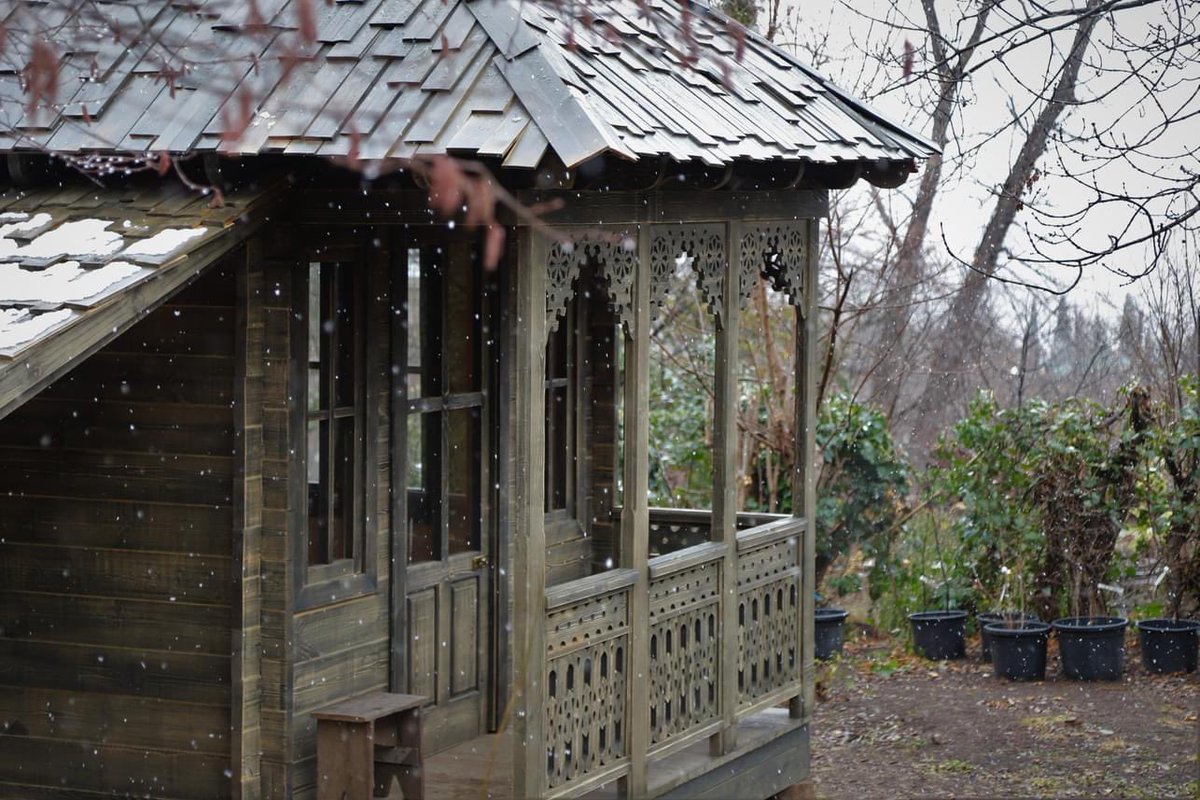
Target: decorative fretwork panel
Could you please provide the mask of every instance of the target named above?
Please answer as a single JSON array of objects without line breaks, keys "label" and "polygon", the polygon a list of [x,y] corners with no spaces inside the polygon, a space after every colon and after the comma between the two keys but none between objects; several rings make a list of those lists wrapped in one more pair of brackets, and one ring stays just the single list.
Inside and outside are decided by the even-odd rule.
[{"label": "decorative fretwork panel", "polygon": [[548,655],[552,657],[586,645],[600,639],[626,633],[628,629],[628,592],[617,591],[554,609],[547,613],[546,639]]},{"label": "decorative fretwork panel", "polygon": [[552,789],[589,776],[626,758],[629,637],[628,591],[622,590],[587,599],[549,611],[547,615],[547,649],[544,720],[547,786]]},{"label": "decorative fretwork panel", "polygon": [[671,277],[685,260],[694,270],[700,295],[717,319],[718,326],[723,324],[721,299],[727,267],[725,227],[721,225],[653,225],[650,252],[651,315],[656,317],[669,292]]},{"label": "decorative fretwork panel", "polygon": [[801,610],[800,571],[798,559],[799,537],[789,537],[740,554],[738,569],[738,705],[744,707],[773,692],[798,683],[800,679],[798,627]]},{"label": "decorative fretwork panel", "polygon": [[719,559],[652,580],[650,588],[650,708],[651,744],[658,744],[719,719],[720,587],[720,563]]},{"label": "decorative fretwork panel", "polygon": [[550,247],[547,261],[546,308],[548,333],[555,331],[574,293],[574,285],[584,265],[590,265],[604,281],[619,319],[632,331],[633,317],[633,285],[637,256],[636,237],[626,231],[593,229],[579,230],[558,230],[568,240],[555,242]]},{"label": "decorative fretwork panel", "polygon": [[785,294],[793,305],[802,308],[805,294],[805,276],[808,257],[808,238],[805,221],[747,225],[744,229],[741,244],[741,257],[738,267],[740,300],[743,306],[750,298],[759,275],[769,279],[776,290]]}]

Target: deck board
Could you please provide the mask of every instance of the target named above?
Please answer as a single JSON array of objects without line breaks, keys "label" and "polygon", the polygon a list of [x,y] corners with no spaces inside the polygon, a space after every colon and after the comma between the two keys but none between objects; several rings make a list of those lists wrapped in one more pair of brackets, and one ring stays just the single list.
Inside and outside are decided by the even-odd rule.
[{"label": "deck board", "polygon": [[[512,740],[509,731],[481,736],[425,759],[426,797],[430,800],[512,800]],[[789,718],[785,708],[772,708],[746,718],[739,723],[738,741],[743,745],[725,757],[711,757],[705,741],[651,764],[648,776],[651,794],[665,793],[693,779],[733,762],[802,725],[800,721]],[[609,800],[617,797],[615,783],[585,795],[588,800]],[[402,796],[395,785],[391,798],[397,800]]]}]

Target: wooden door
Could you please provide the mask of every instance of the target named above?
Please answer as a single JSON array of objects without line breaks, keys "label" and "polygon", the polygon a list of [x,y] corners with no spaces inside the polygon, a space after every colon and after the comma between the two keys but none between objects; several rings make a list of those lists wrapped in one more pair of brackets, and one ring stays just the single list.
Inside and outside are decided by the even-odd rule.
[{"label": "wooden door", "polygon": [[461,237],[436,242],[407,242],[400,250],[393,286],[398,301],[396,317],[404,363],[396,368],[403,443],[396,448],[398,478],[406,489],[396,521],[403,526],[403,560],[395,559],[402,587],[402,608],[394,609],[400,643],[396,668],[406,677],[406,691],[430,698],[423,712],[426,748],[432,753],[486,732],[491,693],[490,652],[494,640],[492,598],[494,531],[494,445],[496,440],[492,398],[496,372],[491,344],[492,297],[471,238]]}]

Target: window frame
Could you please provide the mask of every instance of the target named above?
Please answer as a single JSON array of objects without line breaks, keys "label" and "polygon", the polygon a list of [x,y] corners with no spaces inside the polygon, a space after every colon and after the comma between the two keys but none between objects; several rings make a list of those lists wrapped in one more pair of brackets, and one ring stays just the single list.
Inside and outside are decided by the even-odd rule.
[{"label": "window frame", "polygon": [[[379,414],[367,412],[378,404],[378,355],[366,346],[369,332],[376,326],[377,315],[369,298],[376,296],[374,274],[367,259],[358,250],[335,257],[310,257],[297,264],[292,275],[290,350],[290,437],[293,443],[293,473],[289,491],[292,537],[293,585],[296,611],[338,602],[377,590],[377,535],[378,478],[370,469],[378,460]],[[308,422],[314,418],[308,404],[310,359],[308,322],[310,270],[313,264],[329,264],[353,271],[351,316],[354,340],[354,465],[353,510],[351,532],[351,556],[322,564],[309,564],[308,461]],[[330,396],[330,409],[321,411],[332,420],[338,417],[337,398]],[[337,435],[331,430],[330,441]]]}]

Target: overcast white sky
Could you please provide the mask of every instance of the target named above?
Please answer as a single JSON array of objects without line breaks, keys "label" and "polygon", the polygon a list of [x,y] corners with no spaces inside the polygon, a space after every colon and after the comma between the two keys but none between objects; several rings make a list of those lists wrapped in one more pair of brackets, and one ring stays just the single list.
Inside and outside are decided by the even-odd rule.
[{"label": "overcast white sky", "polygon": [[[984,69],[976,76],[964,98],[968,103],[954,122],[961,141],[973,149],[959,170],[947,172],[935,210],[931,241],[944,237],[958,256],[969,259],[990,211],[989,192],[1002,183],[1021,141],[1015,134],[991,135],[1013,117],[1010,108],[1036,101],[1024,86],[1040,87],[1048,70],[1056,69],[1074,29],[1056,36],[1057,54],[1049,41],[1024,47],[1017,56]],[[878,91],[902,78],[898,63],[880,72],[874,60],[862,57],[864,50],[891,53],[897,61],[907,38],[914,46],[919,71],[926,52],[922,31],[893,31],[869,18],[924,21],[918,0],[790,0],[787,5],[800,21],[797,37],[786,31],[779,41],[795,38],[808,43],[822,40],[828,62],[819,65],[822,71],[843,86],[870,99],[880,111],[925,133],[930,128],[929,106],[915,91],[901,90],[878,95]],[[1154,163],[1159,175],[1200,169],[1193,143],[1200,142],[1200,122],[1174,126],[1156,146],[1156,155],[1171,157]],[[1080,302],[1105,301],[1119,309],[1126,291],[1124,279],[1096,266],[1088,270],[1072,299]],[[1061,120],[1069,127],[1102,123],[1128,109],[1141,92],[1119,91],[1102,101],[1066,113]],[[1101,47],[1114,34],[1110,25],[1098,25],[1080,80],[1080,99],[1096,96],[1112,83],[1096,69]],[[1120,14],[1121,34],[1135,39],[1167,20],[1168,0]],[[1068,181],[1050,179],[1039,183],[1037,202],[1063,210],[1080,207],[1088,197]],[[1172,92],[1160,92],[1155,100],[1165,104],[1190,102],[1200,86],[1200,63],[1180,64],[1177,73],[1191,81]],[[1122,217],[1090,214],[1079,233],[1092,242],[1103,241]],[[966,7],[976,8],[976,2],[938,0],[946,36],[965,40],[966,30],[956,35],[952,26]],[[1130,169],[1110,169],[1104,183],[1114,189],[1123,185],[1134,191],[1150,183]],[[1113,265],[1137,273],[1146,262],[1147,254],[1138,250],[1114,259]],[[1132,114],[1123,128],[1132,135],[1145,126],[1147,117]],[[1007,241],[1015,250],[1024,246],[1024,234],[1014,226]],[[1059,270],[1059,283],[1069,283],[1075,271]],[[1051,0],[1050,7],[1074,6],[1083,3]],[[1018,11],[1021,5],[1004,1],[1000,9]],[[1017,269],[1013,273],[1031,279],[1031,273]],[[1002,14],[993,12],[993,20],[1002,21]],[[947,154],[957,155],[953,142]]]}]

